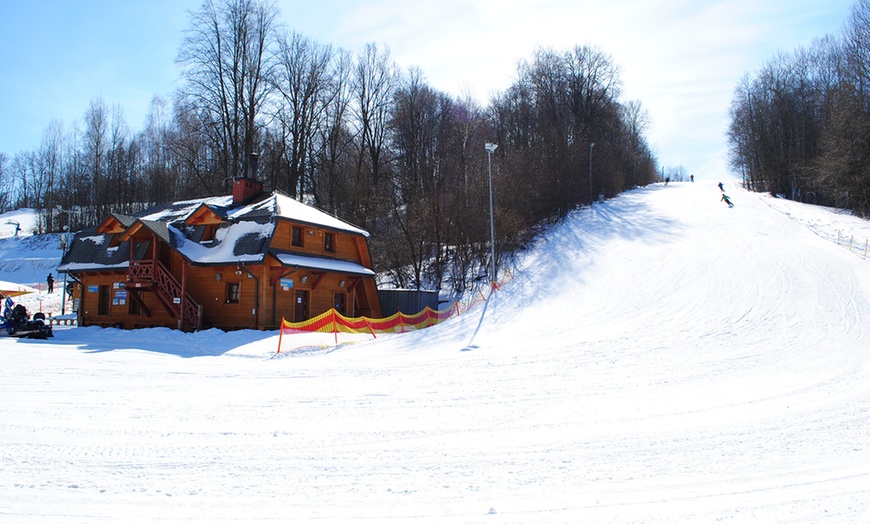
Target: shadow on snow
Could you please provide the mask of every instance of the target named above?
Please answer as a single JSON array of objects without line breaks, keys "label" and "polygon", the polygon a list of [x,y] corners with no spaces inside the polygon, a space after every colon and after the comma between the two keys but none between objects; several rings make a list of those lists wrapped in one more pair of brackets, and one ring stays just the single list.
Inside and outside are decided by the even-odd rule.
[{"label": "shadow on snow", "polygon": [[27,341],[31,342],[47,342],[53,345],[62,345],[75,346],[84,351],[92,353],[131,350],[168,354],[186,358],[223,355],[242,346],[259,343],[267,339],[278,336],[276,331],[241,330],[228,332],[212,329],[191,333],[186,333],[164,327],[124,330],[115,328],[80,327],[55,330],[55,338],[49,341]]}]

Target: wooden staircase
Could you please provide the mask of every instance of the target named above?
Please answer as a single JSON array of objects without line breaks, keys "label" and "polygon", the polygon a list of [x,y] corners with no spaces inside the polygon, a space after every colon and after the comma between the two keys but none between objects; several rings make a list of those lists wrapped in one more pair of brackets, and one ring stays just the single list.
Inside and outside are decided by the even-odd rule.
[{"label": "wooden staircase", "polygon": [[152,291],[163,306],[174,318],[181,319],[179,328],[185,331],[195,331],[201,328],[202,314],[202,306],[197,303],[190,294],[185,292],[182,297],[182,286],[165,266],[156,260],[133,260],[129,268],[127,287],[134,289]]}]

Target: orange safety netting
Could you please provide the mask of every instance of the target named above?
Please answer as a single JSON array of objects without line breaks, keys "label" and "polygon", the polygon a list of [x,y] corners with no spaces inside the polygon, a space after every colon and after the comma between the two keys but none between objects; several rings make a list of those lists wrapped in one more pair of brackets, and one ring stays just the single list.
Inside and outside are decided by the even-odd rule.
[{"label": "orange safety netting", "polygon": [[316,332],[373,333],[394,333],[414,329],[420,329],[434,325],[456,314],[458,305],[454,305],[443,310],[437,311],[427,307],[419,313],[410,315],[399,312],[386,318],[378,319],[363,317],[349,318],[339,313],[333,308],[313,318],[300,322],[294,322],[282,321],[282,330],[308,332]]},{"label": "orange safety netting", "polygon": [[[427,306],[421,312],[411,315],[400,312],[385,318],[377,319],[365,317],[346,317],[333,308],[310,319],[299,322],[289,322],[283,317],[279,334],[278,352],[281,352],[281,343],[284,332],[311,332],[334,333],[336,337],[339,332],[346,333],[368,333],[375,337],[377,333],[400,333],[410,330],[416,330],[430,327],[459,314],[463,311],[467,311],[488,300],[481,291],[477,293],[465,307],[461,307],[458,302],[447,308],[440,310],[434,310]],[[499,283],[492,282],[491,293],[514,278],[508,269],[505,274],[506,279]]]}]

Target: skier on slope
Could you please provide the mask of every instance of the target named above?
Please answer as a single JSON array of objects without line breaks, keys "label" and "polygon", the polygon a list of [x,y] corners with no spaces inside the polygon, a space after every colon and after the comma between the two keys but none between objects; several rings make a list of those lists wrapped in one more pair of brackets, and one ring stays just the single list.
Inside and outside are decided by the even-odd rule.
[{"label": "skier on slope", "polygon": [[719,182],[718,186],[720,189],[720,190],[724,192],[723,182]]},{"label": "skier on slope", "polygon": [[730,208],[733,208],[734,206],[733,204],[727,195],[723,192],[722,197],[720,200],[725,202]]}]

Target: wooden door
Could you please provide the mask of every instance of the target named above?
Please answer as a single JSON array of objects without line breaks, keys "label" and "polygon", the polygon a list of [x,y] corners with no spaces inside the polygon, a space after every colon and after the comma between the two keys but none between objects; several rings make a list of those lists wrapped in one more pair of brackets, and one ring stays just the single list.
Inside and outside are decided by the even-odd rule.
[{"label": "wooden door", "polygon": [[294,322],[300,322],[308,319],[308,291],[296,290],[295,292],[294,315]]}]

